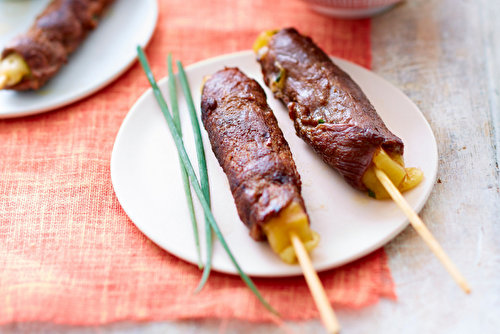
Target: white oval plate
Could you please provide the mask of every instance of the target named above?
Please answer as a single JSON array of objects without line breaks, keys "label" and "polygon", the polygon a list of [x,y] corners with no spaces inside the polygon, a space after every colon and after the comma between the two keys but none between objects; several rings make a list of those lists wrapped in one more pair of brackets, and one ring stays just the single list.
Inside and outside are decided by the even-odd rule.
[{"label": "white oval plate", "polygon": [[[327,165],[296,135],[286,107],[275,98],[263,82],[260,68],[251,50],[202,61],[186,68],[195,104],[199,110],[201,97],[200,89],[204,77],[226,67],[238,67],[249,76],[257,80],[265,88],[269,103],[290,146],[303,183],[302,193],[311,219],[311,227],[321,235],[321,243],[312,253],[313,266],[319,271],[327,270],[357,259],[379,248],[396,236],[407,226],[407,219],[391,200],[373,200],[364,193],[354,190],[332,169]],[[163,116],[150,88],[137,101],[125,119],[116,138],[111,159],[111,178],[118,200],[130,218],[142,232],[158,245],[178,257],[192,263],[197,260],[193,235],[182,184],[176,148]],[[336,63],[353,77],[372,102],[389,128],[405,142],[405,159],[407,166],[421,167],[426,177],[419,186],[403,195],[417,212],[421,209],[429,196],[436,178],[438,158],[436,142],[430,126],[414,103],[398,89],[368,70],[344,60],[333,58]],[[247,229],[239,219],[226,177],[212,152],[207,133],[202,129],[209,172],[213,212],[227,243],[245,272],[253,276],[272,277],[301,275],[300,266],[284,264],[271,250],[267,243],[251,240]],[[196,167],[194,142],[186,104],[180,92],[181,119],[185,145]],[[219,242],[214,241],[213,269],[225,273],[235,274],[236,270]],[[204,225],[201,207],[197,205],[198,227],[204,251]],[[168,82],[166,77],[158,83],[168,101]]]},{"label": "white oval plate", "polygon": [[[92,31],[76,52],[69,57],[68,62],[43,88],[37,91],[20,92],[0,90],[0,118],[8,118],[24,116],[40,113],[58,108],[80,100],[98,91],[116,79],[132,65],[136,58],[136,45],[146,46],[152,36],[157,23],[158,13],[158,5],[156,0],[117,0],[110,7],[96,29]],[[5,0],[0,2],[0,51],[14,37],[28,30],[33,23],[37,15],[41,13],[51,0]]]}]

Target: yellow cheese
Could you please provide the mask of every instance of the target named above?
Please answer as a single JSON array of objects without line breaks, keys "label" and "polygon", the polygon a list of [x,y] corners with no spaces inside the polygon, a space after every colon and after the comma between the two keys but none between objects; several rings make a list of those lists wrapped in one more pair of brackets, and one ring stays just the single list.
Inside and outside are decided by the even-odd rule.
[{"label": "yellow cheese", "polygon": [[410,167],[412,168],[406,168],[407,175],[398,188],[401,192],[403,192],[413,188],[419,184],[422,181],[423,177],[423,172],[417,168]]},{"label": "yellow cheese", "polygon": [[280,30],[267,30],[269,31],[264,31],[259,35],[254,43],[253,48],[253,49],[255,53],[259,53],[259,50],[263,47],[267,46],[269,42],[273,35],[274,35]]},{"label": "yellow cheese", "polygon": [[297,261],[295,252],[290,239],[289,233],[292,231],[296,233],[304,244],[307,251],[311,251],[319,244],[319,235],[310,229],[309,226],[308,216],[304,211],[299,203],[294,201],[281,211],[277,216],[270,219],[264,224],[263,229],[268,239],[269,244],[272,250],[279,255],[282,260],[287,263],[292,264]]},{"label": "yellow cheese", "polygon": [[390,157],[383,149],[380,149],[374,156],[372,160],[376,167],[385,172],[389,178],[396,187],[402,182],[406,175],[406,172],[404,166],[402,166],[397,162]]},{"label": "yellow cheese", "polygon": [[373,163],[368,169],[363,176],[362,180],[364,185],[369,189],[368,192],[369,196],[378,199],[387,199],[391,197],[384,187],[376,177]]},{"label": "yellow cheese", "polygon": [[4,77],[5,86],[12,86],[20,82],[23,77],[30,74],[30,70],[28,65],[20,55],[16,53],[12,53],[0,61],[0,77]]},{"label": "yellow cheese", "polygon": [[368,194],[377,199],[388,199],[390,196],[384,187],[376,177],[374,169],[375,167],[383,171],[398,189],[401,192],[409,190],[417,186],[423,180],[423,172],[417,168],[405,168],[402,156],[394,153],[389,154],[382,149],[380,149],[375,154],[372,161],[372,165],[368,169],[363,176],[362,180],[365,186],[369,189]]}]

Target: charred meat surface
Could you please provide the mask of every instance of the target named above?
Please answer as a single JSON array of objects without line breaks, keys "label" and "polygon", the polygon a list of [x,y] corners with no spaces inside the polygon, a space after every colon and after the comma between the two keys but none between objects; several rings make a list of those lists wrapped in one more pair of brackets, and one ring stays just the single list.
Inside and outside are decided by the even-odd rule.
[{"label": "charred meat surface", "polygon": [[211,76],[204,85],[201,104],[203,124],[209,135],[213,151],[227,176],[240,218],[250,230],[250,235],[256,240],[267,239],[262,227],[270,218],[275,217],[295,200],[305,212],[304,202],[301,196],[301,182],[289,147],[267,102],[265,93],[256,81],[247,77],[236,68],[227,68]]},{"label": "charred meat surface", "polygon": [[36,21],[27,33],[13,39],[2,52],[2,60],[13,53],[19,54],[30,68],[30,74],[14,85],[5,87],[7,89],[18,90],[39,89],[58,72],[62,65],[66,63],[68,55],[75,51],[91,30],[95,28],[103,11],[113,0],[54,0],[48,6],[37,18]]},{"label": "charred meat surface", "polygon": [[359,190],[366,191],[366,187],[362,180],[364,174],[372,162],[373,156],[380,147],[391,154],[403,154],[404,145],[400,138],[391,133],[358,85],[327,56],[310,38],[302,36],[293,27],[279,31],[269,38],[268,44],[258,51],[258,60],[261,64],[265,82],[271,89],[276,97],[281,99],[288,107],[290,117],[293,121],[297,135],[307,142],[324,161],[338,171],[350,185]]}]

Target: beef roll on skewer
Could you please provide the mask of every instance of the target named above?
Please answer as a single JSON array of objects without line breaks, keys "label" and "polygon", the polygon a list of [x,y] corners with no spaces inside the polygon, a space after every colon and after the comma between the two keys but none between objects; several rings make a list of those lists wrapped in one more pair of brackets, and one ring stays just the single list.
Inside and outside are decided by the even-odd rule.
[{"label": "beef roll on skewer", "polygon": [[1,54],[0,63],[0,89],[8,89],[21,91],[31,89],[36,90],[42,87],[48,80],[54,76],[67,61],[68,56],[78,48],[90,31],[97,26],[99,18],[105,9],[113,0],[53,0],[39,17],[27,33],[13,39],[5,48]]},{"label": "beef roll on skewer", "polygon": [[423,179],[423,173],[415,168],[405,168],[403,161],[404,144],[398,137],[388,130],[384,123],[358,85],[343,71],[333,63],[329,57],[308,38],[300,35],[294,28],[279,31],[265,32],[257,41],[255,47],[266,84],[270,87],[276,97],[281,99],[287,106],[298,136],[308,143],[324,161],[338,171],[349,184],[356,189],[368,192],[371,196],[380,199],[390,196],[374,175],[373,165],[382,168],[401,192],[415,187]]},{"label": "beef roll on skewer", "polygon": [[461,288],[466,292],[470,291],[469,285],[421,220],[404,199],[400,193],[418,185],[423,178],[423,172],[416,168],[405,168],[403,161],[404,145],[400,138],[389,131],[359,86],[343,71],[309,38],[301,35],[293,28],[263,32],[254,43],[254,50],[261,65],[265,82],[272,91],[275,97],[281,99],[287,106],[297,134],[328,164],[338,171],[349,184],[356,189],[367,192],[371,196],[378,199],[392,198],[405,214],[415,229],[442,263]]},{"label": "beef roll on skewer", "polygon": [[287,263],[295,263],[295,257],[288,233],[292,231],[296,232],[309,250],[315,247],[319,240],[318,235],[309,229],[309,220],[301,193],[301,182],[289,146],[285,140],[274,115],[267,103],[264,91],[256,81],[247,77],[236,68],[228,68],[211,76],[204,84],[201,104],[203,124],[208,133],[213,151],[228,179],[240,218],[249,229],[251,237],[255,240],[268,240],[272,249]]},{"label": "beef roll on skewer", "polygon": [[330,333],[338,333],[341,328],[322,285],[307,253],[317,246],[320,237],[309,228],[309,219],[301,194],[301,182],[290,149],[266,100],[265,92],[256,81],[247,77],[236,68],[226,68],[210,77],[204,84],[201,104],[203,124],[208,133],[213,151],[228,179],[240,218],[250,230],[250,235],[256,240],[268,240],[270,247],[284,262],[291,263],[298,259],[309,287],[326,329]]}]

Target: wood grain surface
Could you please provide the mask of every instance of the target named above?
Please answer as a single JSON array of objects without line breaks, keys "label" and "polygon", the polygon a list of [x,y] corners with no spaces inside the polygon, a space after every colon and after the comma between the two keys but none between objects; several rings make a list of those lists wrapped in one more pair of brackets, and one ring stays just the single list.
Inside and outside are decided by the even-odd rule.
[{"label": "wood grain surface", "polygon": [[[373,70],[406,93],[419,107],[430,124],[438,142],[439,158],[438,182],[420,215],[448,254],[468,280],[472,288],[471,295],[465,295],[458,287],[413,230],[409,228],[386,246],[397,289],[398,302],[383,301],[371,307],[359,310],[337,312],[345,334],[372,333],[396,334],[419,333],[500,333],[500,183],[498,162],[500,153],[500,21],[500,0],[409,0],[372,20]],[[287,323],[288,328],[279,328],[274,325],[215,320],[197,321],[187,321],[138,324],[122,323],[96,327],[74,327],[35,323],[0,325],[0,333],[82,333],[134,333],[224,333],[229,334],[252,333],[325,333],[319,320],[302,323]]]}]

